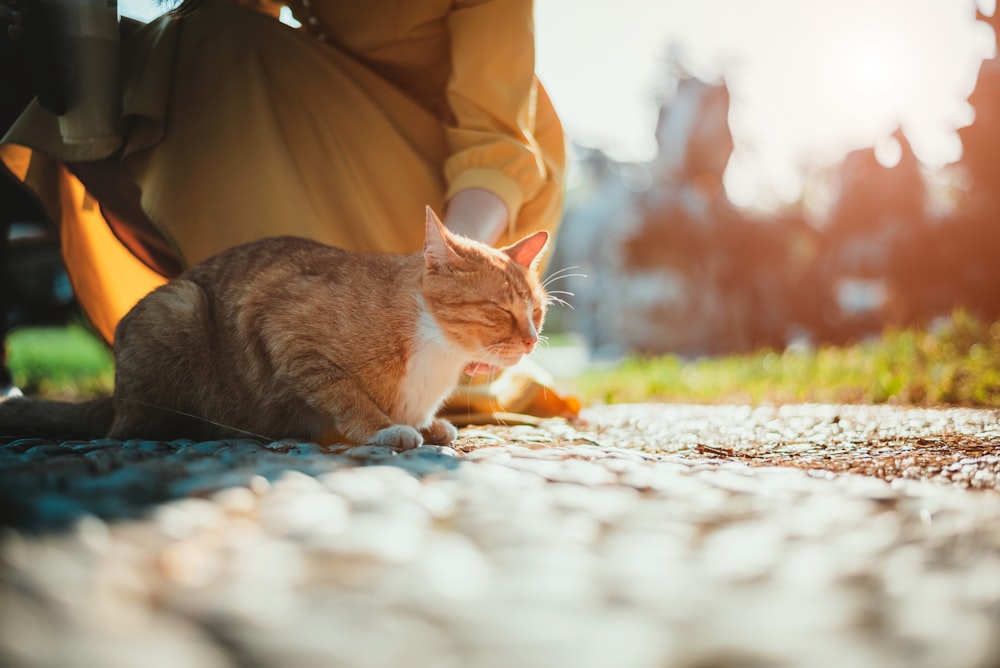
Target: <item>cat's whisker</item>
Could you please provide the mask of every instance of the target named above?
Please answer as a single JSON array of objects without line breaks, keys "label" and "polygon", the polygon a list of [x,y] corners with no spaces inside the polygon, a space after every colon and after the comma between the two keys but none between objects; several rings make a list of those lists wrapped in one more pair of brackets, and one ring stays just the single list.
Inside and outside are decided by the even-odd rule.
[{"label": "cat's whisker", "polygon": [[574,308],[570,303],[563,299],[559,297],[549,294],[547,298],[547,304],[555,304],[572,309]]},{"label": "cat's whisker", "polygon": [[580,273],[570,273],[557,276],[550,276],[542,285],[543,288],[547,288],[547,286],[557,281],[566,279],[571,278],[588,278],[588,275]]},{"label": "cat's whisker", "polygon": [[138,400],[129,398],[119,398],[118,401],[130,403],[147,408],[166,412],[196,420],[208,424],[259,439],[266,442],[272,442],[274,439],[268,436],[232,426],[219,422],[191,413],[163,406],[152,404]]},{"label": "cat's whisker", "polygon": [[575,297],[575,293],[567,291],[555,290],[546,294],[547,304],[556,303],[566,307],[573,308],[571,304],[566,300],[556,295],[564,295],[568,297]]},{"label": "cat's whisker", "polygon": [[553,282],[567,278],[574,277],[587,278],[586,274],[578,273],[567,273],[580,268],[579,266],[570,266],[554,272],[545,278],[545,280],[541,283],[541,287],[544,289]]}]

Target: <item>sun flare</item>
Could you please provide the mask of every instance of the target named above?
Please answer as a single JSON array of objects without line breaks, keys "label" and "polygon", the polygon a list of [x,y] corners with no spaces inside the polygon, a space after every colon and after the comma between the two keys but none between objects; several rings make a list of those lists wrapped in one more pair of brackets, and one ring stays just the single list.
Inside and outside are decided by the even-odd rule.
[{"label": "sun flare", "polygon": [[862,44],[853,44],[848,46],[842,60],[844,71],[844,80],[843,93],[853,98],[856,105],[871,105],[874,111],[881,107],[890,108],[898,103],[897,96],[903,74],[902,59],[899,54],[899,48],[888,44],[870,42]]}]

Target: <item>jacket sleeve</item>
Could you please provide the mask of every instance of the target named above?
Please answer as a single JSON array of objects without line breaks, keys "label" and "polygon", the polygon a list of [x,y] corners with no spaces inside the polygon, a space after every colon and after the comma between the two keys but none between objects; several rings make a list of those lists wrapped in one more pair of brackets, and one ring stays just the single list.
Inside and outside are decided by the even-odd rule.
[{"label": "jacket sleeve", "polygon": [[535,197],[545,184],[547,168],[535,135],[538,86],[534,73],[535,56],[532,0],[458,0],[448,19],[453,71],[446,92],[453,117],[445,130],[450,154],[444,165],[448,199],[464,188],[482,188],[493,192],[506,204],[511,221],[515,220],[522,205]]}]

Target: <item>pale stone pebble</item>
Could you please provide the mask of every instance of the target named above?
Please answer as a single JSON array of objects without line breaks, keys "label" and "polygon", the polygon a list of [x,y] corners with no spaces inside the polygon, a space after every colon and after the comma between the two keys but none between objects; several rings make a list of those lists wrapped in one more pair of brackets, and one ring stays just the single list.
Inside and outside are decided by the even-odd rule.
[{"label": "pale stone pebble", "polygon": [[443,668],[463,668],[468,665],[454,637],[438,625],[404,610],[386,609],[384,602],[363,594],[325,592],[321,597],[304,593],[303,614],[292,622],[283,624],[266,633],[257,628],[241,626],[231,630],[230,640],[257,665],[281,667],[290,666],[345,666],[360,668],[397,668],[401,666],[439,666]]},{"label": "pale stone pebble", "polygon": [[784,513],[774,520],[790,537],[816,539],[837,535],[840,531],[844,531],[867,521],[878,508],[866,499],[846,497],[831,490],[801,497],[798,502],[787,507]]},{"label": "pale stone pebble", "polygon": [[339,556],[373,560],[379,562],[389,564],[403,563],[413,558],[419,553],[428,527],[427,523],[421,524],[406,518],[390,517],[374,513],[355,513],[343,531],[337,535],[335,540],[323,541],[323,548],[328,552]]},{"label": "pale stone pebble", "polygon": [[3,658],[13,666],[72,666],[76,668],[132,668],[139,666],[154,668],[174,668],[179,665],[188,668],[226,668],[236,665],[227,654],[213,639],[194,624],[178,620],[172,616],[160,615],[140,629],[131,628],[123,629],[106,626],[93,627],[56,623],[44,610],[32,610],[30,604],[23,603],[15,610],[4,611],[4,624],[0,626],[0,647],[4,647]]},{"label": "pale stone pebble", "polygon": [[247,515],[253,513],[257,506],[257,497],[253,492],[250,487],[230,487],[218,491],[211,495],[211,501],[217,505],[222,510],[231,515]]},{"label": "pale stone pebble", "polygon": [[737,469],[711,469],[707,471],[698,471],[696,475],[710,485],[731,493],[749,493],[757,490],[760,485],[760,480],[750,474],[751,470],[749,467],[741,466]]},{"label": "pale stone pebble", "polygon": [[606,593],[599,586],[599,562],[590,551],[579,545],[565,545],[554,541],[546,544],[493,545],[488,552],[496,568],[496,576],[491,583],[488,599],[521,602],[526,608],[540,601],[558,601],[560,605],[598,608]]},{"label": "pale stone pebble", "polygon": [[944,665],[960,667],[984,665],[994,644],[996,625],[982,616],[962,607],[956,599],[956,590],[952,578],[939,573],[926,573],[911,582],[906,591],[898,592],[889,614],[889,625],[904,640],[912,644],[926,665]]},{"label": "pale stone pebble", "polygon": [[162,505],[154,511],[152,518],[164,535],[177,539],[181,539],[203,530],[218,527],[225,521],[225,514],[219,506],[207,499],[187,498],[173,501]]},{"label": "pale stone pebble", "polygon": [[[755,582],[747,585],[731,587],[725,590],[726,605],[713,607],[710,614],[699,617],[683,638],[690,652],[711,664],[712,659],[722,665],[797,665],[807,666],[872,665],[867,663],[841,663],[851,652],[840,653],[836,638],[842,638],[854,620],[854,612],[857,602],[855,593],[843,590],[823,591],[823,605],[816,605],[815,591],[804,592],[785,589],[773,590]],[[835,658],[827,655],[831,651],[836,652]]]},{"label": "pale stone pebble", "polygon": [[637,500],[638,493],[633,488],[607,485],[590,488],[574,483],[554,483],[548,487],[553,506],[559,510],[577,513],[584,513],[605,524],[611,524],[622,519],[633,509]]},{"label": "pale stone pebble", "polygon": [[712,590],[711,584],[699,576],[703,570],[696,568],[689,536],[669,531],[654,532],[644,527],[616,529],[599,544],[597,552],[601,565],[601,581],[608,598],[620,605],[648,610],[668,628],[676,624],[698,618],[700,610],[707,607],[716,595]]},{"label": "pale stone pebble", "polygon": [[667,659],[675,654],[675,640],[671,631],[635,610],[612,608],[604,610],[543,599],[529,606],[520,601],[486,601],[474,606],[465,606],[461,616],[453,620],[455,634],[466,650],[466,665],[488,668],[573,666],[577,668],[605,668],[609,666],[626,666],[637,668],[652,668],[669,664]]},{"label": "pale stone pebble", "polygon": [[712,531],[702,542],[700,560],[712,574],[726,581],[750,580],[765,576],[771,572],[786,546],[786,534],[778,527],[772,524],[759,521],[748,521],[729,524]]},{"label": "pale stone pebble", "polygon": [[509,461],[512,457],[506,450],[507,446],[490,446],[472,450],[464,455],[463,460],[471,462],[486,460],[497,463],[504,461]]},{"label": "pale stone pebble", "polygon": [[516,442],[539,443],[550,443],[554,440],[554,436],[550,431],[531,426],[523,425],[520,425],[510,428],[510,440]]},{"label": "pale stone pebble", "polygon": [[269,626],[287,623],[296,618],[300,612],[298,593],[308,572],[306,557],[301,547],[288,541],[271,537],[259,532],[255,534],[248,532],[236,540],[226,539],[206,544],[203,549],[216,559],[220,567],[212,572],[212,577],[198,580],[185,578],[175,579],[165,576],[166,586],[159,593],[164,607],[184,616],[208,621],[216,620],[238,625]]},{"label": "pale stone pebble", "polygon": [[[791,453],[828,439],[931,437],[935,433],[1000,434],[995,412],[821,406],[737,407],[632,406],[589,409],[586,427],[553,420],[538,427],[510,427],[503,442],[466,429],[454,447],[425,446],[400,453],[375,446],[333,449],[288,442],[128,442],[123,466],[99,459],[122,446],[111,443],[61,445],[54,450],[35,440],[1,452],[7,465],[84,455],[95,460],[105,482],[46,491],[49,519],[73,516],[75,488],[89,494],[150,480],[135,473],[153,456],[187,472],[162,487],[197,495],[160,502],[131,520],[104,520],[85,513],[60,533],[0,533],[0,654],[13,665],[355,666],[526,667],[868,666],[882,668],[994,667],[1000,660],[1000,497],[994,492],[996,456],[987,454],[959,461],[948,472],[986,490],[969,491],[934,481],[898,479],[890,483],[860,476],[777,467],[694,450],[694,443],[735,450],[765,447]],[[476,448],[460,457],[464,437],[477,440]]]},{"label": "pale stone pebble", "polygon": [[496,459],[491,458],[483,459],[463,466],[456,472],[460,476],[465,494],[480,494],[488,497],[494,493],[502,495],[497,501],[499,506],[509,497],[517,497],[522,490],[532,490],[544,488],[546,482],[543,477],[519,467],[507,466],[514,460],[504,453],[499,453]]},{"label": "pale stone pebble", "polygon": [[472,540],[461,534],[450,532],[436,531],[428,534],[422,550],[412,559],[385,573],[385,577],[376,584],[375,596],[396,605],[403,605],[420,609],[434,616],[441,614],[441,608],[479,599],[489,587],[497,575],[495,566]]},{"label": "pale stone pebble", "polygon": [[417,504],[434,518],[444,518],[451,514],[455,505],[454,482],[443,481],[435,485],[422,485],[409,469],[405,473],[393,467],[369,467],[362,469],[347,469],[321,475],[317,478],[330,492],[344,499],[354,509],[369,509],[385,506],[391,508],[398,504],[400,499],[406,499],[408,504]]},{"label": "pale stone pebble", "polygon": [[447,480],[434,485],[421,485],[414,500],[434,521],[444,522],[454,517],[457,511],[458,505],[459,484],[453,480]]},{"label": "pale stone pebble", "polygon": [[976,471],[971,480],[973,487],[983,487],[994,488],[996,485],[996,474],[990,470],[981,469]]},{"label": "pale stone pebble", "polygon": [[554,482],[574,483],[584,486],[596,486],[612,484],[616,480],[617,476],[599,463],[573,459],[558,461],[554,467],[537,471],[548,480]]},{"label": "pale stone pebble", "polygon": [[261,500],[257,511],[259,520],[263,528],[275,535],[304,538],[315,533],[337,535],[346,529],[350,520],[349,508],[344,499],[326,491],[312,490],[307,492],[290,490],[286,488],[276,487],[274,492]]},{"label": "pale stone pebble", "polygon": [[248,482],[249,489],[257,495],[261,496],[269,492],[271,485],[270,481],[262,475],[252,475]]},{"label": "pale stone pebble", "polygon": [[[828,552],[831,556],[831,574],[846,577],[863,576],[880,557],[889,551],[900,538],[902,529],[900,517],[891,513],[880,513],[871,516],[826,538],[825,542],[829,547]],[[783,574],[778,570],[778,578]]]},{"label": "pale stone pebble", "polygon": [[375,503],[389,493],[387,482],[383,479],[371,473],[371,469],[346,469],[336,471],[319,476],[318,480],[333,493],[343,498],[353,505],[368,504]]},{"label": "pale stone pebble", "polygon": [[630,467],[619,472],[618,483],[625,486],[638,490],[647,490],[653,488],[658,482],[663,486],[670,480],[665,476],[657,476],[652,467],[639,467]]},{"label": "pale stone pebble", "polygon": [[299,471],[290,470],[282,473],[272,484],[272,490],[279,493],[284,492],[294,493],[297,492],[314,492],[319,490],[321,485],[315,476],[308,475]]}]

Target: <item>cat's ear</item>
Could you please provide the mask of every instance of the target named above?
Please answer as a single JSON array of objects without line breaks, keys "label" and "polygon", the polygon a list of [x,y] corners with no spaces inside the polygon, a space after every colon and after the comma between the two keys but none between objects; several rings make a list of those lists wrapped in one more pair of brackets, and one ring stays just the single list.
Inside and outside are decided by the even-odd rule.
[{"label": "cat's ear", "polygon": [[449,241],[451,234],[440,220],[431,207],[427,205],[426,211],[424,254],[425,262],[427,267],[441,269],[454,266],[460,262],[460,258],[450,246]]},{"label": "cat's ear", "polygon": [[549,239],[549,232],[542,230],[532,234],[509,246],[502,249],[513,261],[527,268],[533,269],[541,258],[547,247]]}]

